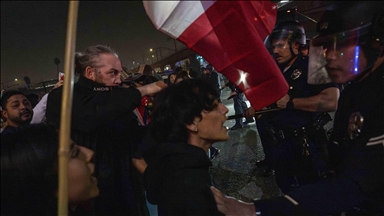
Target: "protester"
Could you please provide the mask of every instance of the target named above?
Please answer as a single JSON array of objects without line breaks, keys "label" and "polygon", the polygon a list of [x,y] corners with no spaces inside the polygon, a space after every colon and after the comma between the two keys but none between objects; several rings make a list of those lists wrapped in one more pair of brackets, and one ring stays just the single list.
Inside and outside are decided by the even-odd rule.
[{"label": "protester", "polygon": [[[290,87],[286,95],[268,108],[281,108],[281,110],[267,113],[261,115],[256,118],[256,124],[262,143],[266,159],[255,164],[260,167],[267,164],[267,168],[264,175],[268,175],[275,174],[276,183],[284,194],[295,188],[318,180],[326,170],[326,156],[324,146],[324,142],[319,142],[326,139],[323,125],[316,125],[319,119],[324,118],[328,115],[322,115],[322,112],[336,111],[339,94],[339,90],[334,82],[316,85],[312,85],[308,84],[308,56],[303,56],[300,51],[302,46],[306,45],[306,38],[304,29],[300,24],[295,21],[284,21],[277,24],[269,36],[265,43],[267,48],[271,49],[274,57],[287,82]],[[253,116],[255,111],[252,107],[245,111],[248,117]]]},{"label": "protester", "polygon": [[[58,170],[58,132],[53,128],[44,124],[33,124],[15,130],[1,136],[1,215],[57,215]],[[96,178],[92,176],[94,169],[94,165],[91,161],[93,154],[92,150],[77,145],[73,142],[70,146],[68,165],[68,181],[69,209],[70,215],[75,214],[84,215],[85,212],[92,213],[92,209],[86,209],[82,204],[97,196],[99,192]]]},{"label": "protester", "polygon": [[34,93],[30,93],[26,95],[27,99],[30,101],[32,108],[33,108],[38,104],[40,100],[40,96]]},{"label": "protester", "polygon": [[[232,83],[233,82],[228,81],[222,88],[223,89],[227,87],[229,87],[231,89],[231,93],[228,99],[233,98],[235,114],[242,114],[248,107],[245,101],[244,100],[244,96],[243,92]],[[248,117],[247,116],[246,121],[243,122],[243,118],[239,118],[235,119],[235,125],[230,128],[232,130],[236,130],[252,122],[254,122],[253,117]]]},{"label": "protester", "polygon": [[215,88],[208,83],[199,79],[187,79],[166,89],[157,96],[152,120],[149,126],[149,133],[154,142],[147,151],[143,151],[144,158],[148,165],[144,173],[144,177],[147,195],[150,202],[158,205],[158,215],[221,215],[217,210],[213,196],[209,188],[212,182],[208,169],[212,164],[206,153],[214,142],[228,140],[227,128],[223,126],[227,118],[228,109],[217,100],[218,93]]},{"label": "protester", "polygon": [[176,73],[172,73],[168,75],[167,84],[170,85],[175,84],[176,77]]},{"label": "protester", "polygon": [[175,83],[178,83],[184,80],[191,79],[191,78],[186,70],[182,70],[176,75],[175,79]]},{"label": "protester", "polygon": [[[46,93],[41,99],[38,103],[33,109],[34,114],[31,121],[31,124],[34,124],[43,122],[45,119],[46,108],[48,96],[49,93]],[[63,85],[63,80],[61,80],[57,82],[52,89],[52,90],[59,87]]]},{"label": "protester", "polygon": [[210,85],[212,85],[216,88],[219,93],[219,97],[217,98],[220,103],[222,103],[220,96],[221,94],[220,86],[220,82],[219,77],[217,72],[215,71],[214,70],[213,66],[209,64],[204,69],[203,67],[202,79],[206,80],[212,84]]},{"label": "protester", "polygon": [[[132,155],[145,132],[143,128],[139,127],[135,116],[132,111],[140,105],[142,96],[154,93],[167,86],[161,81],[135,88],[131,87],[121,87],[120,73],[122,69],[121,63],[116,53],[110,47],[98,45],[89,47],[82,53],[75,53],[75,73],[80,76],[78,82],[74,84],[71,129],[71,137],[78,144],[89,148],[95,151],[96,176],[99,180],[100,196],[96,198],[94,203],[96,215],[146,215],[148,211],[145,203],[144,190],[140,187],[139,174],[133,166],[132,161]],[[48,123],[59,127],[61,107],[62,88],[60,87],[50,92],[48,96],[46,115]]]},{"label": "protester", "polygon": [[6,133],[7,130],[11,130],[20,126],[30,124],[33,116],[33,111],[32,106],[25,94],[19,91],[15,90],[10,90],[5,92],[2,96],[1,101],[1,105],[2,109],[1,112],[2,116],[6,121],[6,126],[1,133]]},{"label": "protester", "polygon": [[193,79],[198,78],[199,75],[197,71],[193,70],[193,68],[190,68],[189,72],[189,76],[190,74],[191,78],[195,78]]},{"label": "protester", "polygon": [[[384,215],[384,126],[384,94],[383,90],[384,82],[384,7],[373,2],[355,2],[344,6],[336,4],[326,10],[317,25],[319,36],[312,41],[314,45],[323,45],[327,71],[331,78],[339,84],[349,83],[342,92],[339,100],[338,109],[335,114],[335,122],[330,144],[335,145],[330,150],[336,160],[332,161],[333,172],[324,179],[291,191],[283,197],[271,200],[259,200],[252,203],[240,202],[232,198],[226,197],[218,191],[212,188],[220,211],[227,215],[342,215]],[[377,14],[373,19],[369,20],[373,14]],[[359,16],[355,16],[358,11]]]}]

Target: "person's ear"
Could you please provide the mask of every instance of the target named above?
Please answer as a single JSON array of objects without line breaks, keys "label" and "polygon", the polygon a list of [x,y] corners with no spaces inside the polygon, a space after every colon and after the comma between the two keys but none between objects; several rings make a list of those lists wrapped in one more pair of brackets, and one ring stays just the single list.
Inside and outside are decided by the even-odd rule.
[{"label": "person's ear", "polygon": [[95,80],[96,75],[96,71],[92,68],[93,67],[87,66],[85,70],[85,77],[91,80]]},{"label": "person's ear", "polygon": [[5,110],[1,110],[1,117],[4,119],[8,119],[7,111]]},{"label": "person's ear", "polygon": [[201,120],[197,117],[196,116],[193,122],[193,123],[186,125],[186,128],[191,131],[193,132],[197,132],[198,130],[198,126],[197,126],[199,121]]}]

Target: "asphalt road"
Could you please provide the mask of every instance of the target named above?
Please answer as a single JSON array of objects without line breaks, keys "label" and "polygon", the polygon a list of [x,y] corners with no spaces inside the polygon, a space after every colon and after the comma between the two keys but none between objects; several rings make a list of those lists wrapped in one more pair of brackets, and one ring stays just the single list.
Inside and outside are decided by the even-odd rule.
[{"label": "asphalt road", "polygon": [[[213,144],[214,147],[220,149],[220,154],[212,160],[213,165],[210,169],[215,186],[225,194],[247,202],[254,200],[271,198],[281,196],[283,195],[276,185],[274,177],[275,176],[263,177],[264,168],[257,168],[255,164],[257,161],[263,159],[264,155],[260,139],[257,130],[255,121],[240,129],[234,130],[228,130],[229,138],[227,141]],[[229,110],[227,116],[234,115],[233,100],[227,100],[230,92],[227,88],[222,91],[222,99],[223,103]],[[228,120],[224,125],[230,128],[235,124],[235,120]],[[247,105],[250,106],[249,101],[246,101]]]}]

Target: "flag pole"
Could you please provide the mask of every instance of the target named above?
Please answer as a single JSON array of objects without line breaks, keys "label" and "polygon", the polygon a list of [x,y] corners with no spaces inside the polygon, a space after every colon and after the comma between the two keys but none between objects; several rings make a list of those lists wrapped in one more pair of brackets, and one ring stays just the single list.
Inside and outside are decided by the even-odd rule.
[{"label": "flag pole", "polygon": [[58,215],[68,215],[68,179],[67,175],[68,169],[69,152],[72,109],[72,100],[74,77],[74,55],[76,43],[76,38],[77,18],[79,1],[69,1],[69,5],[67,25],[64,66],[65,77],[63,86],[60,121],[59,140],[59,147],[58,156],[59,160],[58,183]]}]

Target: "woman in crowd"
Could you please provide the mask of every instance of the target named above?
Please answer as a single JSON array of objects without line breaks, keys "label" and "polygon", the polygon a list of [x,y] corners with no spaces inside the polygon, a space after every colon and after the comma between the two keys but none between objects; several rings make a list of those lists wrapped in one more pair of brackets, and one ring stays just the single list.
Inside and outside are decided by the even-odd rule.
[{"label": "woman in crowd", "polygon": [[172,73],[168,75],[167,83],[169,86],[175,84],[176,77],[176,73]]},{"label": "woman in crowd", "polygon": [[[16,130],[1,137],[1,215],[57,215],[58,172],[58,134],[56,130],[45,124],[32,124]],[[69,211],[70,215],[88,215],[92,214],[92,210],[84,205],[92,198],[98,196],[99,192],[96,178],[92,176],[94,169],[94,164],[90,162],[94,154],[92,150],[77,145],[74,143],[70,144],[68,167],[68,181]]]},{"label": "woman in crowd", "polygon": [[216,208],[214,198],[209,187],[212,183],[208,169],[212,164],[206,153],[214,142],[228,140],[227,128],[223,126],[227,118],[228,109],[217,100],[218,92],[208,83],[200,79],[187,79],[162,91],[155,100],[152,120],[149,126],[149,132],[153,141],[151,147],[143,152],[143,156],[148,165],[144,173],[144,177],[147,195],[150,202],[158,205],[158,215],[221,215]]}]

